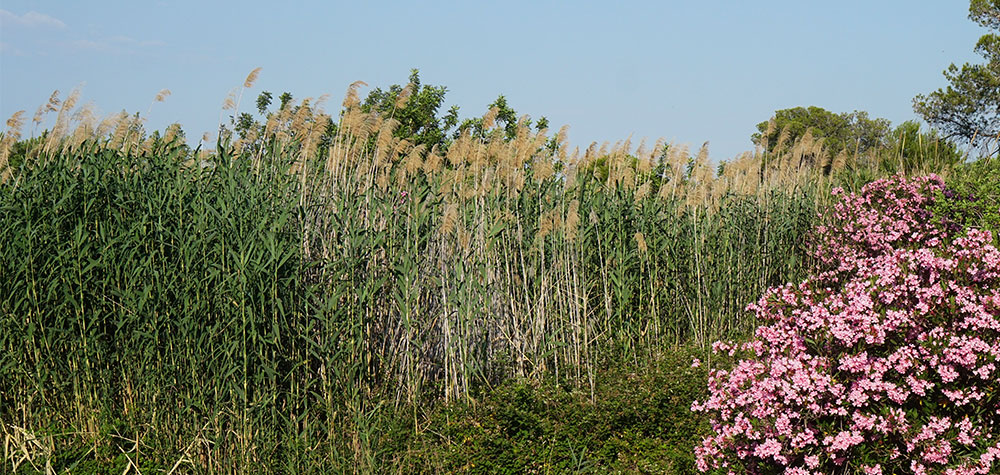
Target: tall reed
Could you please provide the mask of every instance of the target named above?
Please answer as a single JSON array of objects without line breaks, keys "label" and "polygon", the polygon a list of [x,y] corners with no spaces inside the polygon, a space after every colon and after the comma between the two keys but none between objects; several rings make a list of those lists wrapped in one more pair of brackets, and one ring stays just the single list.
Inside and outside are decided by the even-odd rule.
[{"label": "tall reed", "polygon": [[609,365],[637,365],[680,344],[746,334],[755,324],[743,309],[769,286],[800,279],[808,269],[801,242],[834,182],[868,169],[862,159],[844,160],[828,171],[793,154],[771,157],[750,153],[716,168],[708,159],[707,147],[693,154],[679,145],[591,147],[582,153],[569,150],[564,130],[555,136],[520,125],[512,138],[494,124],[481,139],[463,133],[445,148],[416,146],[395,134],[395,118],[361,112],[353,84],[333,136],[325,135],[330,116],[310,99],[272,114],[261,128],[228,140],[225,133],[214,150],[189,150],[175,130],[146,136],[140,118],[118,114],[99,126],[71,114],[73,100],[49,102],[59,112],[58,127],[37,140],[19,142],[12,126],[2,141],[0,204],[0,416],[8,446],[23,449],[4,453],[10,467],[44,464],[214,472],[265,464],[287,470],[372,471],[387,457],[382,444],[385,414],[411,411],[412,430],[420,429],[419,406],[438,401],[468,400],[510,378],[554,377],[593,391],[595,375]]}]

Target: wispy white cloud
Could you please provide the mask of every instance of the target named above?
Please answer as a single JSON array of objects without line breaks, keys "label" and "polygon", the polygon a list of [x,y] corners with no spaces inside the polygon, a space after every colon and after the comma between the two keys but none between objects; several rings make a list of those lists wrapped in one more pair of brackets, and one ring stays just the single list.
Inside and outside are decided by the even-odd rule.
[{"label": "wispy white cloud", "polygon": [[[41,13],[32,11],[19,15],[7,10],[0,9],[0,26],[7,28],[50,30],[62,30],[58,33],[50,31],[40,31],[36,34],[25,32],[19,42],[3,44],[0,50],[4,55],[17,55],[61,53],[89,52],[114,55],[123,55],[134,54],[147,49],[165,46],[166,42],[155,40],[142,40],[123,35],[105,36],[93,31],[88,33],[76,31],[60,19]],[[18,48],[28,48],[28,52]]]},{"label": "wispy white cloud", "polygon": [[54,17],[34,11],[30,11],[20,16],[9,11],[0,9],[0,26],[7,27],[15,26],[34,27],[65,28],[66,24],[62,21]]}]

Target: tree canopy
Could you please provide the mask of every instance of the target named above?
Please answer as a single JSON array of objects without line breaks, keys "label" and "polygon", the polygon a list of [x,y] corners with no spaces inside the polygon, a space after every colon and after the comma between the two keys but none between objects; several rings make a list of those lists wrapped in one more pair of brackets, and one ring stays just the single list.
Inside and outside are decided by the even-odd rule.
[{"label": "tree canopy", "polygon": [[1000,34],[1000,0],[970,0],[969,18],[982,26],[995,31],[982,35],[974,50],[986,60],[985,64],[965,64],[960,67],[952,63],[943,73],[950,84],[929,94],[916,96],[913,102],[914,110],[933,126],[941,130],[945,138],[962,140],[973,145],[984,145],[988,155],[1000,148],[1000,97]]},{"label": "tree canopy", "polygon": [[364,112],[374,112],[399,120],[399,126],[395,132],[395,136],[409,139],[416,145],[424,144],[429,148],[435,145],[442,147],[446,145],[449,131],[458,124],[458,106],[452,106],[445,115],[439,117],[439,110],[443,103],[447,88],[442,86],[421,85],[418,69],[412,69],[409,78],[409,83],[405,85],[393,85],[386,89],[376,88],[370,92],[361,107]]},{"label": "tree canopy", "polygon": [[861,111],[837,114],[815,106],[778,110],[771,120],[757,124],[758,132],[752,136],[753,144],[764,147],[767,153],[778,153],[785,152],[808,133],[815,139],[822,139],[824,149],[829,156],[834,156],[846,149],[851,154],[862,154],[871,150],[884,146],[891,132],[889,120],[879,118],[871,119],[867,112]]}]

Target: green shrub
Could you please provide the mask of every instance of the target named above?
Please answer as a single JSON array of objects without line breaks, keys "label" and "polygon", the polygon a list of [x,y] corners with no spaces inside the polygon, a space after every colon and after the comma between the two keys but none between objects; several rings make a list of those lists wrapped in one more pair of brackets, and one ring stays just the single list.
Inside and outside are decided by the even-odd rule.
[{"label": "green shrub", "polygon": [[446,405],[433,410],[419,426],[427,430],[402,431],[386,443],[394,447],[395,459],[385,462],[405,471],[491,473],[694,473],[693,448],[708,431],[706,420],[690,411],[691,403],[707,393],[699,378],[708,377],[703,368],[692,368],[692,358],[703,355],[700,350],[680,348],[650,362],[640,370],[606,369],[597,379],[592,393],[589,387],[575,387],[571,381],[548,378],[543,382],[511,381],[484,395],[478,403]]},{"label": "green shrub", "polygon": [[1000,160],[987,158],[963,165],[946,182],[946,189],[938,193],[933,211],[942,221],[964,229],[975,228],[995,231],[1000,230]]}]

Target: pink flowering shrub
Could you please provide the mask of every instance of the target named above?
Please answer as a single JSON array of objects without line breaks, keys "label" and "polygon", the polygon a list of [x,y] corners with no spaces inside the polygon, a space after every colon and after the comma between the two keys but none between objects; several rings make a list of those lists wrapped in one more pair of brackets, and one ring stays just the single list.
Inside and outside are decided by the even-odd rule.
[{"label": "pink flowering shrub", "polygon": [[695,451],[699,471],[804,474],[848,473],[983,474],[1000,472],[1000,295],[1000,255],[989,232],[973,230],[958,238],[938,229],[928,211],[937,191],[944,187],[940,178],[931,176],[909,180],[899,177],[870,183],[858,196],[837,191],[841,201],[832,211],[828,226],[816,228],[811,240],[820,270],[805,282],[770,289],[750,310],[763,322],[751,340],[741,344],[718,342],[712,348],[736,358],[730,370],[710,370],[708,400],[693,403],[692,410],[709,414],[713,431]]}]

